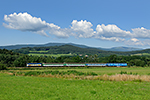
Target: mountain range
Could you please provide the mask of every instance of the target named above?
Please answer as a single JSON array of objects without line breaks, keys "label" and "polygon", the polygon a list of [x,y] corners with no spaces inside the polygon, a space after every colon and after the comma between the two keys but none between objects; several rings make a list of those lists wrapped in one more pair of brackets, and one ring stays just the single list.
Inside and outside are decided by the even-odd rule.
[{"label": "mountain range", "polygon": [[88,46],[79,44],[69,43],[48,43],[44,44],[26,44],[12,45],[4,46],[0,46],[0,49],[6,49],[10,50],[23,48],[28,47],[46,47],[55,46],[70,45],[77,47],[84,48],[95,48],[100,50],[111,51],[119,51],[124,52],[131,51],[144,50],[141,48],[127,47],[117,47],[107,48],[93,47]]}]

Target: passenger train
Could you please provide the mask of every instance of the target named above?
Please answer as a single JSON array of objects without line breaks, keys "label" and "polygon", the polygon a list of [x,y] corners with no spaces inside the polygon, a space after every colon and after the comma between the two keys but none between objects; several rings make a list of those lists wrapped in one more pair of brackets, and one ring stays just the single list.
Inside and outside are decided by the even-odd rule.
[{"label": "passenger train", "polygon": [[27,63],[26,67],[86,67],[84,66],[91,67],[126,67],[127,65],[127,63]]}]

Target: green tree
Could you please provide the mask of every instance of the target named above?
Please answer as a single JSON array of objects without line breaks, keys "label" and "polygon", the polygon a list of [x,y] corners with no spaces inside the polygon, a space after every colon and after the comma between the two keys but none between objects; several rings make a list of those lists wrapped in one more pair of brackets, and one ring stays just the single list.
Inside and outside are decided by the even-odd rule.
[{"label": "green tree", "polygon": [[7,69],[5,65],[6,64],[1,64],[0,62],[0,70],[6,70]]},{"label": "green tree", "polygon": [[117,61],[117,55],[110,55],[108,58],[108,62],[111,63],[116,63]]}]

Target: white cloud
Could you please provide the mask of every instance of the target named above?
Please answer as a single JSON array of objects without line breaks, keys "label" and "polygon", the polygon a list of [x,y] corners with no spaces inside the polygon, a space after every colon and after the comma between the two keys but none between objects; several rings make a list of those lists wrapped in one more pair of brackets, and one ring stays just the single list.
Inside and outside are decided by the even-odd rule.
[{"label": "white cloud", "polygon": [[82,38],[89,38],[93,37],[96,32],[90,27],[94,26],[90,23],[92,22],[88,22],[85,20],[83,21],[82,19],[81,21],[73,20],[71,24],[72,24],[71,28],[74,33],[76,33],[76,36]]},{"label": "white cloud", "polygon": [[70,33],[71,33],[70,29],[64,28],[66,29],[53,29],[48,33],[55,35],[57,36],[55,37],[62,38],[68,38]]},{"label": "white cloud", "polygon": [[115,25],[109,25],[105,26],[104,24],[100,25],[97,25],[96,29],[97,33],[97,36],[103,36],[108,38],[111,37],[122,37],[123,38],[132,36],[133,35],[129,32],[131,31],[126,31],[122,30],[118,27]]},{"label": "white cloud", "polygon": [[[43,30],[48,28],[49,26],[49,24],[44,21],[41,20],[41,18],[32,17],[30,14],[26,13],[18,13],[20,14],[12,13],[14,14],[6,15],[4,16],[4,20],[9,24],[3,23],[4,26],[8,28],[13,29],[24,31],[38,32],[43,31]],[[40,33],[43,35],[45,35],[45,32],[44,34]]]},{"label": "white cloud", "polygon": [[45,31],[47,30],[49,31],[53,31],[56,36],[60,35],[59,37],[63,36],[64,38],[64,33],[62,32],[60,32],[60,27],[56,25],[55,25],[52,23],[46,23],[46,21],[42,21],[41,18],[33,17],[29,14],[27,13],[20,13],[18,14],[14,13],[9,15],[4,15],[4,19],[6,23],[3,23],[3,26],[7,28],[14,29],[22,31],[28,31],[32,32],[42,35],[49,37],[48,36]]},{"label": "white cloud", "polygon": [[143,46],[150,46],[150,40],[148,39],[140,40],[135,38],[131,38],[133,39],[127,40],[124,42],[126,45],[130,45]]},{"label": "white cloud", "polygon": [[[120,29],[118,26],[109,24],[110,25],[103,25],[105,24],[97,25],[96,30],[93,29],[92,27],[93,27],[92,23],[85,20],[77,21],[78,20],[73,20],[70,28],[65,28],[63,29],[57,25],[56,25],[52,23],[48,23],[45,21],[41,20],[41,18],[34,17],[27,13],[15,13],[8,15],[4,15],[5,24],[4,22],[3,25],[3,26],[7,28],[14,29],[22,31],[28,31],[32,32],[45,36],[49,37],[46,32],[51,33],[49,34],[54,35],[59,38],[67,38],[71,36],[74,36],[80,38],[94,38],[102,40],[111,41],[120,42],[124,43],[128,45],[150,45],[150,30],[149,30],[145,28],[144,27],[131,29],[132,31],[132,32]],[[142,40],[143,39],[145,40]]]},{"label": "white cloud", "polygon": [[145,45],[149,46],[150,44],[150,39],[149,41],[150,37],[150,30],[147,29],[143,27],[139,28],[136,28],[132,29],[132,36],[130,40],[126,40],[125,43],[125,44],[130,45],[134,45],[143,46],[147,46]]},{"label": "white cloud", "polygon": [[96,30],[97,31],[95,37],[96,38],[100,38],[98,39],[113,41],[120,42],[121,41],[122,42],[126,40],[123,38],[129,37],[133,34],[130,33],[130,31],[126,31],[122,30],[118,27],[115,25],[109,25],[105,26],[104,24],[100,25],[97,25]]},{"label": "white cloud", "polygon": [[122,42],[126,39],[115,37],[109,37],[109,38],[102,36],[98,36],[100,37],[95,37],[95,38],[103,40],[113,41],[118,42]]},{"label": "white cloud", "polygon": [[132,45],[143,46],[145,44],[141,43],[143,42],[135,38],[131,38],[130,40],[126,40],[125,43],[127,45]]},{"label": "white cloud", "polygon": [[132,38],[131,41],[136,42],[140,41],[139,40],[135,38]]},{"label": "white cloud", "polygon": [[42,30],[40,31],[36,31],[35,33],[48,37],[50,37],[44,32],[46,31]]},{"label": "white cloud", "polygon": [[134,37],[139,38],[150,39],[150,30],[146,29],[143,27],[139,28],[136,28],[132,29]]},{"label": "white cloud", "polygon": [[109,25],[105,26],[104,24],[100,25],[97,25],[96,30],[97,31],[95,37],[96,38],[103,40],[106,40],[118,42],[123,42],[127,45],[137,45],[139,46],[150,45],[150,42],[149,44],[148,40],[140,40],[143,39],[150,39],[150,30],[143,28],[145,27],[137,28],[132,29],[132,32],[128,31],[121,30],[120,28],[115,25]]}]

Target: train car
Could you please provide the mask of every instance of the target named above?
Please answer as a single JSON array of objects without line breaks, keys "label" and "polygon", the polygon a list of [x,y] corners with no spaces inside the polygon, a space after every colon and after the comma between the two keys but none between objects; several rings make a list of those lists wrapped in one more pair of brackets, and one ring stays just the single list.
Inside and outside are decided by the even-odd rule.
[{"label": "train car", "polygon": [[106,65],[106,63],[90,63],[86,64],[86,66],[90,66],[93,67],[91,66],[96,67],[105,67]]},{"label": "train car", "polygon": [[27,62],[26,67],[42,67],[42,63],[28,63]]},{"label": "train car", "polygon": [[107,63],[106,66],[111,67],[126,67],[127,65],[127,63]]},{"label": "train car", "polygon": [[121,67],[126,67],[127,65],[127,63],[119,63]]},{"label": "train car", "polygon": [[83,63],[82,63],[66,63],[65,66],[68,67],[83,67],[87,65]]},{"label": "train car", "polygon": [[66,65],[62,63],[43,63],[43,67],[62,67]]}]

